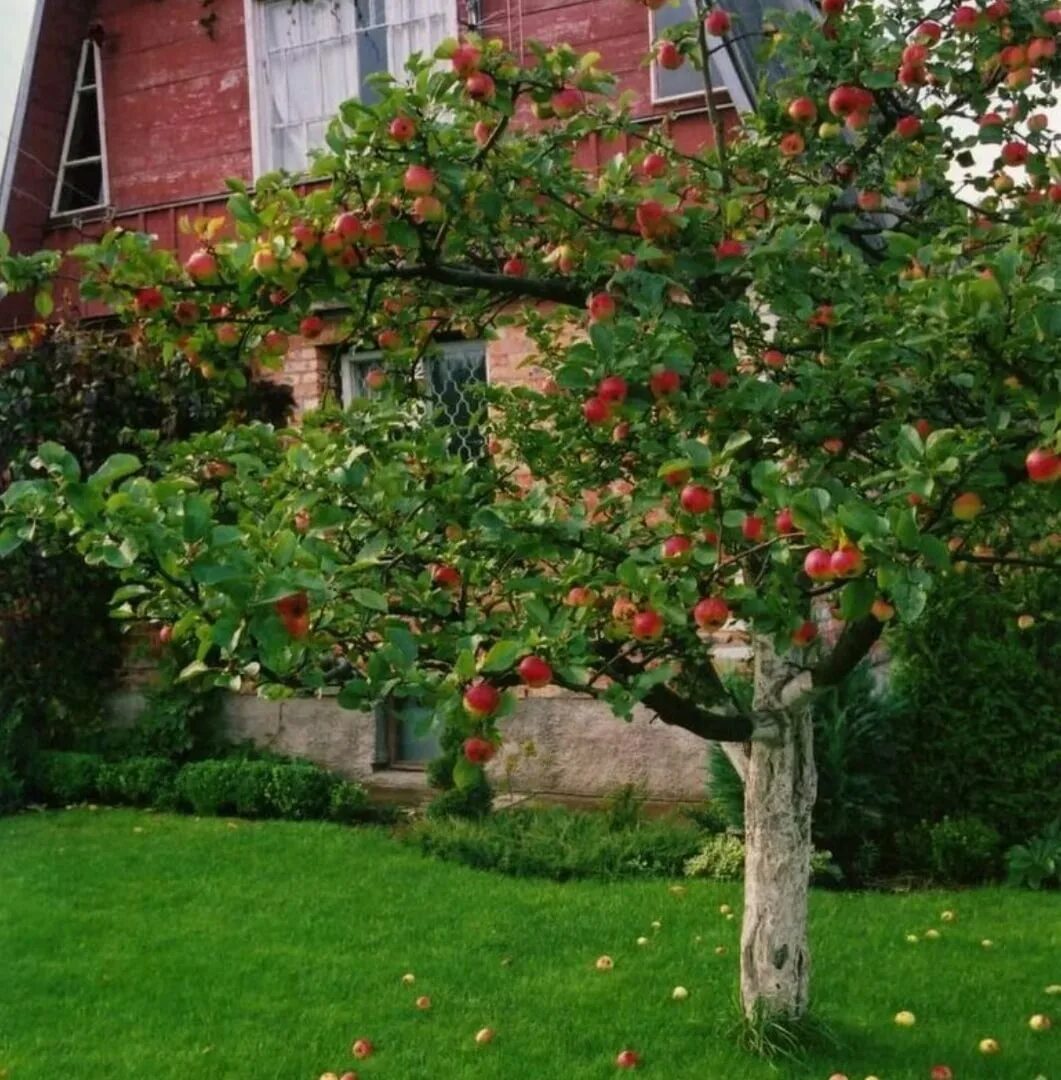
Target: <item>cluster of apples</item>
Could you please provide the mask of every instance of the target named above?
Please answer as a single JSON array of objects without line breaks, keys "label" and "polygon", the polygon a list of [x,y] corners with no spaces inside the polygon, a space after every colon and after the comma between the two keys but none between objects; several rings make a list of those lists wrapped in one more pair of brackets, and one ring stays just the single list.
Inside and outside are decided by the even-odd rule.
[{"label": "cluster of apples", "polygon": [[[484,722],[496,713],[502,702],[502,691],[487,680],[479,680],[465,690],[462,701],[465,712],[474,720]],[[529,655],[522,658],[516,667],[516,672],[523,685],[529,688],[543,688],[553,681],[553,671],[550,664],[541,656]],[[474,765],[484,765],[494,757],[497,748],[493,742],[479,735],[473,735],[463,742],[463,752],[466,759]]]}]

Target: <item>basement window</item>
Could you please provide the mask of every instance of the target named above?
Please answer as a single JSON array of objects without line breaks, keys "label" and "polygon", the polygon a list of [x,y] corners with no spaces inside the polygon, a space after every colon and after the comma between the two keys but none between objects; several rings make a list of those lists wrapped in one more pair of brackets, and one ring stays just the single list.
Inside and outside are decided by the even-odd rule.
[{"label": "basement window", "polygon": [[98,45],[87,38],[82,46],[53,199],[52,216],[70,215],[103,208],[108,202],[105,129],[101,88],[101,59]]},{"label": "basement window", "polygon": [[306,172],[311,151],[325,146],[325,131],[343,102],[354,98],[371,105],[379,96],[367,80],[370,75],[384,72],[402,80],[406,63],[414,53],[429,55],[444,39],[457,33],[455,0],[250,0],[248,44],[252,62],[252,99],[255,109],[255,166],[257,174],[280,169],[297,174]]}]

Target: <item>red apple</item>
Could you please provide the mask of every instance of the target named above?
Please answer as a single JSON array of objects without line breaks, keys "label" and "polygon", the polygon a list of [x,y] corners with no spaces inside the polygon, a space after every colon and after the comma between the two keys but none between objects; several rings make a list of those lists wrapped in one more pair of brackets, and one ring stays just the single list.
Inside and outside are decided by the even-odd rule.
[{"label": "red apple", "polygon": [[842,439],[833,437],[822,440],[822,447],[828,454],[836,455],[842,452],[844,448],[844,443]]},{"label": "red apple", "polygon": [[635,217],[639,230],[645,238],[650,238],[665,232],[669,226],[669,220],[665,208],[657,200],[643,200],[637,207],[635,211]]},{"label": "red apple", "polygon": [[880,622],[886,622],[894,616],[895,612],[895,607],[881,597],[877,597],[873,602],[870,610],[872,615]]},{"label": "red apple", "polygon": [[794,99],[789,105],[787,111],[790,118],[794,121],[801,124],[808,124],[814,122],[817,117],[817,106],[812,98],[804,96]]},{"label": "red apple", "polygon": [[731,17],[726,11],[720,8],[715,8],[710,11],[705,20],[705,27],[709,35],[719,37],[728,33],[731,28]]},{"label": "red apple", "polygon": [[821,10],[827,16],[838,16],[843,13],[846,4],[846,0],[821,0]]},{"label": "red apple", "polygon": [[678,372],[668,369],[662,369],[653,372],[649,379],[649,387],[652,394],[657,398],[673,395],[679,391],[681,383],[681,377]]},{"label": "red apple", "polygon": [[370,390],[376,392],[380,391],[387,385],[388,377],[384,369],[377,367],[373,367],[365,374],[364,379],[365,386]]},{"label": "red apple", "polygon": [[486,682],[480,682],[468,687],[463,696],[463,705],[467,713],[477,719],[484,719],[496,711],[501,702],[501,692],[491,684]]},{"label": "red apple", "polygon": [[478,120],[473,127],[473,136],[475,140],[480,146],[484,146],[492,136],[494,128],[484,120]]},{"label": "red apple", "polygon": [[895,131],[901,138],[908,139],[916,138],[921,132],[922,126],[920,119],[917,116],[907,115],[902,117],[896,122]]},{"label": "red apple", "polygon": [[212,279],[217,273],[217,261],[212,252],[204,249],[198,249],[190,255],[185,264],[185,269],[190,278],[196,281],[206,281]]},{"label": "red apple", "polygon": [[412,216],[417,223],[436,223],[442,221],[445,215],[444,207],[438,198],[432,195],[422,195],[415,199],[412,206]]},{"label": "red apple", "polygon": [[415,195],[426,195],[432,192],[435,182],[435,176],[432,170],[420,165],[410,165],[403,176],[403,188],[409,193]]},{"label": "red apple", "polygon": [[1027,48],[1027,60],[1032,67],[1037,67],[1045,60],[1053,58],[1057,50],[1057,44],[1053,39],[1040,37],[1032,39]]},{"label": "red apple", "polygon": [[[473,736],[466,739],[463,744],[463,752],[466,759],[471,763],[477,765],[482,765],[490,761],[495,753],[495,747],[490,741],[477,736]],[[467,702],[465,698],[465,706],[467,709]]]},{"label": "red apple", "polygon": [[880,192],[872,191],[860,191],[857,196],[857,203],[860,209],[869,212],[879,210],[883,202],[883,198]]},{"label": "red apple", "polygon": [[460,76],[467,76],[478,69],[481,58],[481,51],[476,45],[465,42],[457,46],[450,57],[453,71]]},{"label": "red apple", "polygon": [[450,590],[459,589],[462,583],[461,573],[455,567],[443,564],[434,566],[431,577],[432,583],[438,587]]},{"label": "red apple", "polygon": [[965,492],[956,497],[952,504],[952,514],[961,521],[971,521],[981,513],[984,507],[982,500],[979,495],[973,492]]},{"label": "red apple", "polygon": [[324,328],[324,321],[319,315],[308,315],[301,320],[299,327],[299,331],[302,337],[309,339],[314,339],[320,336]]},{"label": "red apple", "polygon": [[714,369],[708,375],[707,380],[710,386],[716,389],[725,389],[728,385],[730,381],[730,377],[728,373],[720,369]]},{"label": "red apple", "polygon": [[136,293],[134,299],[134,304],[138,313],[147,314],[161,309],[165,304],[165,299],[161,291],[157,287],[150,286],[139,289]]},{"label": "red apple", "polygon": [[953,1080],[954,1074],[951,1068],[945,1065],[936,1065],[932,1067],[930,1074],[930,1080]]},{"label": "red apple", "polygon": [[496,91],[494,80],[490,75],[484,72],[474,72],[465,79],[465,91],[473,101],[489,101],[494,98]]},{"label": "red apple", "polygon": [[595,426],[608,422],[611,417],[611,404],[596,395],[585,401],[582,406],[582,412],[585,419],[588,424]]},{"label": "red apple", "polygon": [[802,623],[791,635],[791,641],[794,646],[799,647],[805,647],[815,640],[818,634],[818,630],[816,625],[813,621],[807,620]]},{"label": "red apple", "polygon": [[661,474],[661,478],[666,486],[674,488],[683,487],[687,482],[691,475],[691,471],[689,467],[685,466],[674,466],[665,469]]},{"label": "red apple", "polygon": [[763,518],[755,515],[746,515],[741,524],[741,531],[745,539],[754,542],[760,540],[764,534],[765,522]]},{"label": "red apple", "polygon": [[374,1051],[374,1047],[371,1041],[363,1038],[359,1038],[353,1044],[351,1050],[354,1057],[362,1060],[366,1059],[372,1055]]},{"label": "red apple", "polygon": [[597,396],[606,402],[621,403],[626,399],[628,392],[628,384],[622,376],[616,375],[609,375],[600,381],[597,388]]},{"label": "red apple", "polygon": [[830,557],[830,569],[833,577],[843,577],[854,576],[861,572],[864,566],[864,561],[861,551],[853,545],[847,544],[834,551]]},{"label": "red apple", "polygon": [[666,157],[659,153],[654,152],[647,155],[641,164],[641,170],[642,174],[653,179],[661,177],[668,171],[668,161]]},{"label": "red apple", "polygon": [[260,247],[255,253],[252,260],[252,265],[255,272],[262,276],[268,276],[276,272],[278,266],[278,262],[274,251],[268,247]]},{"label": "red apple", "polygon": [[930,20],[926,20],[920,24],[915,30],[913,35],[916,40],[929,44],[936,44],[942,35],[942,28],[939,23]]},{"label": "red apple", "polygon": [[701,629],[712,629],[720,627],[726,622],[730,615],[730,609],[728,604],[722,597],[709,597],[699,600],[692,610],[692,614],[695,624]]},{"label": "red apple", "polygon": [[400,347],[402,343],[402,339],[400,333],[394,329],[385,329],[377,335],[377,343],[380,348],[385,351],[391,351]]},{"label": "red apple", "polygon": [[591,295],[587,302],[587,308],[591,322],[608,322],[614,318],[616,311],[616,303],[613,297],[607,293],[597,293]]},{"label": "red apple", "polygon": [[1015,141],[1011,141],[1004,144],[1001,149],[1000,156],[1005,165],[1014,167],[1022,165],[1027,162],[1029,155],[1029,147],[1025,144]]},{"label": "red apple", "polygon": [[1026,457],[1025,463],[1028,476],[1031,482],[1038,484],[1051,484],[1061,476],[1061,458],[1052,450],[1046,447],[1033,449]]},{"label": "red apple", "polygon": [[795,525],[792,513],[789,508],[782,508],[775,517],[775,528],[780,535],[791,535],[799,531]]},{"label": "red apple", "polygon": [[517,257],[511,257],[505,261],[502,267],[502,273],[507,276],[518,277],[522,277],[526,275],[527,269],[525,262],[521,259]]},{"label": "red apple", "polygon": [[566,87],[552,95],[550,103],[555,115],[560,118],[567,118],[574,115],[585,107],[586,101],[584,93],[579,89],[572,87]]},{"label": "red apple", "polygon": [[167,624],[160,627],[158,631],[158,640],[160,644],[164,645],[168,644],[172,641],[173,627]]},{"label": "red apple", "polygon": [[970,32],[976,28],[980,18],[980,13],[976,8],[969,5],[961,5],[954,11],[951,21],[953,28],[959,32]]},{"label": "red apple", "polygon": [[741,241],[731,238],[726,238],[719,242],[715,247],[715,253],[717,258],[722,259],[742,257],[745,253],[745,246]]},{"label": "red apple", "polygon": [[628,1070],[636,1069],[640,1062],[640,1057],[635,1050],[628,1049],[624,1049],[617,1055],[615,1063],[618,1068]]},{"label": "red apple", "polygon": [[689,513],[696,514],[702,514],[711,510],[714,505],[715,500],[713,492],[705,487],[695,484],[688,484],[680,491],[679,500],[682,509]]},{"label": "red apple", "polygon": [[803,153],[805,149],[805,141],[802,135],[796,132],[790,132],[782,137],[779,143],[779,152],[784,157],[796,157]]},{"label": "red apple", "polygon": [[289,341],[287,334],[277,329],[273,328],[266,332],[262,340],[262,346],[269,353],[275,355],[283,354],[287,352]]},{"label": "red apple", "polygon": [[416,124],[411,118],[404,116],[399,116],[391,121],[388,131],[391,138],[395,141],[402,144],[409,142],[415,137],[416,131]]},{"label": "red apple", "polygon": [[685,59],[681,51],[673,41],[666,40],[659,43],[656,53],[656,61],[662,67],[668,70],[675,70],[681,67]]},{"label": "red apple", "polygon": [[531,655],[522,659],[517,667],[517,672],[522,681],[528,686],[534,688],[540,688],[549,684],[552,680],[553,673],[549,664],[543,659],[537,656]]},{"label": "red apple", "polygon": [[585,607],[592,606],[595,602],[595,595],[591,589],[583,586],[573,586],[568,592],[564,602],[569,606],[578,607]]},{"label": "red apple", "polygon": [[656,640],[662,635],[664,627],[664,620],[657,612],[651,609],[644,609],[637,612],[631,620],[631,633],[634,638],[641,640]]},{"label": "red apple", "polygon": [[769,367],[775,370],[778,370],[784,367],[786,363],[786,358],[784,353],[776,349],[769,349],[764,352],[762,356],[763,362]]},{"label": "red apple", "polygon": [[807,553],[804,560],[803,568],[808,577],[816,581],[829,580],[833,575],[830,552],[821,548],[814,548]]},{"label": "red apple", "polygon": [[320,241],[321,249],[325,255],[330,257],[338,254],[344,249],[344,241],[341,235],[332,229],[323,234]]},{"label": "red apple", "polygon": [[670,562],[681,562],[686,560],[692,548],[692,543],[687,536],[674,535],[664,540],[661,546],[661,553],[664,560]]},{"label": "red apple", "polygon": [[224,323],[217,326],[215,332],[218,343],[224,346],[229,347],[238,344],[242,336],[239,328],[236,324],[230,323]]}]

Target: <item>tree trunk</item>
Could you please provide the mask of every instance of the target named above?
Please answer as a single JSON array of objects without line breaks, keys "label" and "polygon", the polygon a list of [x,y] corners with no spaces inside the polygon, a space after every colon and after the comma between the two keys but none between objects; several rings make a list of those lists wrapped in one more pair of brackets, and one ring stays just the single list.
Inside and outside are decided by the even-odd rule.
[{"label": "tree trunk", "polygon": [[756,738],[750,744],[745,781],[745,904],[741,949],[741,995],[745,1014],[798,1020],[807,1011],[810,961],[807,934],[807,910],[811,848],[811,818],[816,792],[812,721],[806,696],[800,693],[791,705],[786,701],[793,686],[792,673],[767,638],[755,636],[755,711],[767,711],[777,717],[776,729],[765,739]]}]

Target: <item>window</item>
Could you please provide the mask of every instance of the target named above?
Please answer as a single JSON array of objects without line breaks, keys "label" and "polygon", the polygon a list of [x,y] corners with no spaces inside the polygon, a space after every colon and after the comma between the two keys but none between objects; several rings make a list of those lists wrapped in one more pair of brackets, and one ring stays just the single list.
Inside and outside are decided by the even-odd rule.
[{"label": "window", "polygon": [[302,174],[308,165],[310,150],[324,146],[325,130],[342,102],[354,98],[371,103],[376,95],[366,79],[374,73],[389,72],[400,79],[408,59],[415,53],[430,53],[443,39],[456,33],[456,0],[249,0],[249,52],[252,58],[251,89],[256,110],[255,163],[257,173],[280,169]]},{"label": "window", "polygon": [[[475,388],[484,385],[487,379],[485,344],[481,341],[456,341],[439,344],[435,354],[422,360],[418,374],[431,415],[442,425],[452,428],[451,449],[468,461],[480,457],[485,449],[485,440],[476,420],[482,405]],[[373,367],[385,366],[382,352],[352,352],[342,359],[342,390],[344,404],[356,398],[371,396],[364,378]]]},{"label": "window", "polygon": [[[766,11],[805,12],[817,15],[817,6],[810,0],[727,0],[725,7],[734,17],[734,30],[723,48],[720,39],[708,38],[709,48],[713,50],[710,64],[713,87],[726,90],[736,108],[743,112],[754,109],[757,88],[763,72],[757,56],[761,42],[757,35],[761,29]],[[701,72],[688,63],[673,71],[652,63],[652,95],[654,103],[662,103],[703,96],[704,90]],[[651,35],[653,43],[663,30],[683,22],[696,20],[696,0],[681,0],[677,7],[667,5],[649,14]],[[777,77],[781,74],[775,61],[766,67],[767,76]]]},{"label": "window", "polygon": [[105,134],[100,75],[101,69],[99,46],[86,38],[82,46],[52,205],[52,215],[70,214],[105,207],[108,199]]},{"label": "window", "polygon": [[439,734],[432,726],[434,711],[414,702],[390,699],[375,709],[376,743],[373,763],[376,768],[421,768],[441,753]]}]

